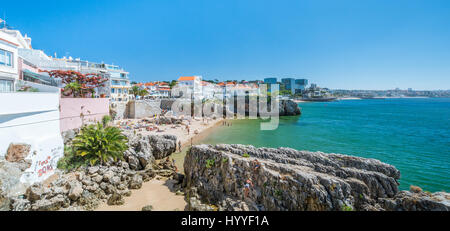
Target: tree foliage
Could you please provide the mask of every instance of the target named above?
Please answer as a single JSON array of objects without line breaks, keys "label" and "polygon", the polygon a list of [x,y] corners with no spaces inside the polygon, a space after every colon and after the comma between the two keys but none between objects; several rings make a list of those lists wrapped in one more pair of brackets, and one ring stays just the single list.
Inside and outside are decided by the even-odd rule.
[{"label": "tree foliage", "polygon": [[56,78],[60,78],[65,86],[63,93],[65,96],[82,97],[86,97],[90,93],[94,94],[95,90],[94,89],[99,87],[103,87],[105,82],[109,79],[104,77],[100,74],[96,73],[90,73],[84,74],[71,70],[63,71],[65,70],[56,70],[48,71],[44,70],[43,72],[47,72],[51,77]]},{"label": "tree foliage", "polygon": [[133,85],[129,91],[129,93],[133,94],[135,98],[138,96],[139,96],[139,91],[140,93],[141,89],[139,86],[135,85],[134,86]]},{"label": "tree foliage", "polygon": [[78,135],[74,138],[73,142],[73,146],[74,150],[76,156],[82,157],[85,162],[91,164],[89,165],[94,165],[98,163],[103,163],[112,160],[116,161],[119,159],[123,159],[123,153],[127,148],[127,140],[126,136],[122,135],[120,129],[113,127],[104,127],[102,123],[98,123],[95,125],[91,125],[83,127]]}]

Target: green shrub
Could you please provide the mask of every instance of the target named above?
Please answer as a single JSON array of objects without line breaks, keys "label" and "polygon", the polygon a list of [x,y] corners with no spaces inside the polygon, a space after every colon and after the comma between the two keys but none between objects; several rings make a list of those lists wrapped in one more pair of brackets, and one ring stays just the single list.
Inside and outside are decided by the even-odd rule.
[{"label": "green shrub", "polygon": [[228,162],[228,158],[223,158],[222,161],[223,163],[227,163]]},{"label": "green shrub", "polygon": [[244,152],[243,157],[248,158],[251,156],[247,153],[245,153]]},{"label": "green shrub", "polygon": [[69,170],[76,169],[82,166],[85,166],[86,164],[84,160],[81,156],[77,156],[74,151],[73,148],[65,146],[64,149],[64,157],[63,157],[59,160],[57,164],[57,168],[65,170]]},{"label": "green shrub", "polygon": [[342,210],[343,211],[353,211],[353,208],[352,207],[347,205],[343,205]]},{"label": "green shrub", "polygon": [[206,160],[206,168],[210,168],[214,166],[215,164],[215,160],[213,159],[210,159]]},{"label": "green shrub", "polygon": [[278,188],[275,192],[275,195],[279,198],[281,199],[282,195],[283,192],[279,189]]},{"label": "green shrub", "polygon": [[106,115],[102,117],[102,123],[103,127],[107,127],[108,123],[111,121],[111,117],[108,115]]},{"label": "green shrub", "polygon": [[97,123],[97,125],[91,125],[83,127],[78,135],[74,138],[73,143],[74,151],[77,156],[82,156],[86,163],[94,165],[98,162],[102,163],[106,162],[112,158],[115,162],[118,159],[123,159],[123,152],[128,148],[127,143],[126,145],[127,140],[126,136],[122,135],[120,129],[113,127],[104,127],[101,123]]}]

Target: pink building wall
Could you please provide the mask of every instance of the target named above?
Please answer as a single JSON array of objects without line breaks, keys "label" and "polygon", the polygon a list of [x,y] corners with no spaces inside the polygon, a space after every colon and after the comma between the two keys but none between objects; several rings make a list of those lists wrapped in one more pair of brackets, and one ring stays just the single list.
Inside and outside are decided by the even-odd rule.
[{"label": "pink building wall", "polygon": [[60,126],[61,132],[63,132],[71,129],[80,128],[82,124],[90,121],[101,121],[102,117],[109,114],[109,98],[60,98]]}]

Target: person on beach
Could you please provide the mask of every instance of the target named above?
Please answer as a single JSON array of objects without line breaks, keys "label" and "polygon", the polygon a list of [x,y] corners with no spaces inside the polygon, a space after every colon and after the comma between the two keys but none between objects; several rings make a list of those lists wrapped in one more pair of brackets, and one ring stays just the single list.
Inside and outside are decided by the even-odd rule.
[{"label": "person on beach", "polygon": [[180,142],[179,140],[178,145],[179,152],[181,152],[182,148],[181,150],[181,140]]}]

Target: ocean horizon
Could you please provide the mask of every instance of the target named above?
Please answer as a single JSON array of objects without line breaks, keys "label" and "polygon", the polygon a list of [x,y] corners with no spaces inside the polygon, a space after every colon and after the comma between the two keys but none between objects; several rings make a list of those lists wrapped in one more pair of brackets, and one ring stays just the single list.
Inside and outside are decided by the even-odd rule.
[{"label": "ocean horizon", "polygon": [[276,130],[263,131],[259,129],[261,120],[244,119],[240,120],[230,120],[233,126],[220,126],[205,137],[200,143],[215,144],[219,143],[252,145],[258,147],[290,147],[298,150],[317,151],[328,153],[336,153],[376,159],[394,166],[401,171],[400,190],[408,190],[411,185],[420,186],[423,190],[432,192],[441,191],[450,191],[450,178],[448,174],[450,170],[450,98],[390,98],[383,99],[347,100],[328,102],[298,103],[302,110],[302,116],[280,117],[280,123]]}]

